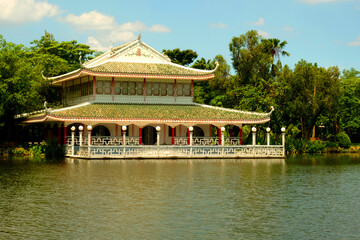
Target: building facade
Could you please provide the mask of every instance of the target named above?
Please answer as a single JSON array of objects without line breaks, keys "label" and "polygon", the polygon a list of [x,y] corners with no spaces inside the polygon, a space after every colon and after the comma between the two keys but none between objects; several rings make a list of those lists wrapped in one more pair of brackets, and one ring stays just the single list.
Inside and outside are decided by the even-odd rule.
[{"label": "building facade", "polygon": [[[243,145],[242,126],[246,124],[256,125],[265,123],[269,121],[273,108],[267,113],[248,112],[222,108],[199,104],[193,102],[193,95],[194,83],[201,81],[206,81],[213,78],[217,67],[212,70],[200,70],[182,66],[171,62],[167,56],[157,51],[139,39],[111,49],[107,52],[81,65],[81,68],[69,73],[50,78],[54,85],[61,87],[63,108],[55,109],[46,109],[42,112],[28,116],[23,123],[32,124],[40,123],[44,125],[44,138],[56,138],[59,144],[67,144],[67,155],[90,158],[107,157],[121,158],[130,157],[203,157],[209,156],[215,151],[218,155],[229,150],[233,156],[240,156],[242,152],[247,152],[251,155],[255,155],[256,146],[249,149]],[[283,154],[283,150],[278,145],[266,149],[266,156],[279,156]]]}]

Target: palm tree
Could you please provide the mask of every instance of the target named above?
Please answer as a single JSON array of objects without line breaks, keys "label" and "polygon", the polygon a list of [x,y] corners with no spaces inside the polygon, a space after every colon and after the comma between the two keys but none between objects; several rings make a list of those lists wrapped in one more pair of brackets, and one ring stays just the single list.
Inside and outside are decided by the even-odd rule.
[{"label": "palm tree", "polygon": [[[266,47],[266,51],[270,53],[272,58],[271,74],[274,78],[278,72],[280,68],[282,68],[281,62],[280,59],[280,55],[283,56],[289,56],[291,55],[287,52],[283,50],[285,46],[287,43],[286,41],[282,41],[282,43],[279,39],[273,38],[269,39],[263,39],[263,43],[264,42]],[[277,58],[277,62],[276,60]],[[276,65],[275,63],[276,61]]]}]

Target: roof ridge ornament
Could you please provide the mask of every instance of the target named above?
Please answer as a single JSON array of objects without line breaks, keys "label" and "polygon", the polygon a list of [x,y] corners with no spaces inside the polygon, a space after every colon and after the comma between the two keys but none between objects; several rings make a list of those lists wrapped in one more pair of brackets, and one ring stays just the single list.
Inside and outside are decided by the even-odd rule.
[{"label": "roof ridge ornament", "polygon": [[112,40],[110,40],[110,55],[113,55],[115,52],[113,45]]},{"label": "roof ridge ornament", "polygon": [[79,63],[81,68],[85,68],[83,64],[82,63],[82,57],[80,53],[79,59]]},{"label": "roof ridge ornament", "polygon": [[48,80],[48,78],[43,75],[44,71],[43,69],[41,72],[42,77],[44,80]]},{"label": "roof ridge ornament", "polygon": [[50,112],[48,108],[47,107],[47,101],[44,102],[44,107],[47,115],[48,114],[50,113]]},{"label": "roof ridge ornament", "polygon": [[212,71],[215,72],[219,66],[219,64],[216,60],[215,62],[215,66],[216,65],[214,70]]},{"label": "roof ridge ornament", "polygon": [[141,37],[142,30],[140,26],[139,30],[139,34],[137,39],[141,42],[141,39],[142,35]]}]

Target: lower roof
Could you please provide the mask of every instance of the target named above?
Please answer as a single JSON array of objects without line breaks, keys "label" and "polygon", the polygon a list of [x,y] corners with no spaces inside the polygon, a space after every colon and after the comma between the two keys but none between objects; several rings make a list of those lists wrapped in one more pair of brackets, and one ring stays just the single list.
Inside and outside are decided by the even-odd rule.
[{"label": "lower roof", "polygon": [[127,123],[131,122],[135,124],[138,123],[176,123],[213,124],[260,124],[270,121],[270,116],[273,110],[267,113],[248,112],[231,109],[222,108],[198,104],[187,105],[135,104],[90,103],[86,103],[70,107],[51,110],[49,109],[45,112],[28,116],[24,122],[27,123],[51,121],[70,122],[78,122],[82,123],[91,122],[106,122]]}]

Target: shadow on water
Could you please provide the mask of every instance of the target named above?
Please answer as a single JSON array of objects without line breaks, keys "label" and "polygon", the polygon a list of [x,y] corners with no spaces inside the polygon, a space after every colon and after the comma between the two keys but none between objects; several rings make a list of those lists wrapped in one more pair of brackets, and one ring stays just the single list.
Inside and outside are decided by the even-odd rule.
[{"label": "shadow on water", "polygon": [[354,225],[360,218],[359,191],[360,155],[315,155],[289,156],[285,159],[266,159],[150,160],[85,160],[68,158],[61,162],[34,161],[26,158],[9,158],[0,160],[0,239],[205,239],[358,239],[360,232]]},{"label": "shadow on water", "polygon": [[286,164],[289,165],[351,165],[360,164],[360,154],[305,154],[303,155],[291,155],[287,156],[286,160]]}]

